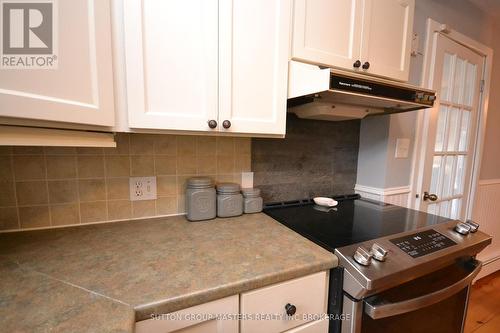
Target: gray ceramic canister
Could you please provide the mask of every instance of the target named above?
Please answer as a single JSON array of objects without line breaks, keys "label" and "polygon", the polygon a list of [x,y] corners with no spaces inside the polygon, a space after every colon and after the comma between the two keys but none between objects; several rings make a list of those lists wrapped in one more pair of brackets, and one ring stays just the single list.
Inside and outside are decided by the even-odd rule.
[{"label": "gray ceramic canister", "polygon": [[242,189],[242,193],[244,198],[244,213],[248,214],[251,213],[257,213],[262,211],[263,207],[263,200],[261,196],[260,195],[260,189],[256,188],[245,188],[247,189]]},{"label": "gray ceramic canister", "polygon": [[243,214],[243,198],[240,192],[240,186],[235,183],[222,183],[217,185],[217,217],[228,217],[239,216]]},{"label": "gray ceramic canister", "polygon": [[199,221],[212,219],[216,217],[216,192],[212,180],[207,177],[194,177],[187,180],[186,199],[187,219],[190,221]]}]

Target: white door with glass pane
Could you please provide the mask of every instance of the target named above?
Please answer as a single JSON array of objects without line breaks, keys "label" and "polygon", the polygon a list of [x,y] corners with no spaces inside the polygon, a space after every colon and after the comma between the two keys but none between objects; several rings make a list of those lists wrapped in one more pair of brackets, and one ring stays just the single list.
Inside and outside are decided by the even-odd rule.
[{"label": "white door with glass pane", "polygon": [[480,87],[482,78],[484,58],[471,50],[445,37],[439,35],[435,58],[433,88],[438,92],[438,101],[431,111],[424,171],[420,210],[453,219],[465,220],[470,187],[479,113]]}]

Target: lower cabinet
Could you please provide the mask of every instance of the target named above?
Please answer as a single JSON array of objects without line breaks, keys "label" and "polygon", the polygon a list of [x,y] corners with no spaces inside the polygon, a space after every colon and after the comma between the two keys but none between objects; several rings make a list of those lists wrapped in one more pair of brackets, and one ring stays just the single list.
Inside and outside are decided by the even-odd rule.
[{"label": "lower cabinet", "polygon": [[[272,333],[328,333],[328,321],[321,316],[327,312],[328,286],[328,272],[321,272],[240,294],[185,309],[156,318],[142,321],[136,323],[136,333],[167,333],[171,332],[180,333],[257,333],[261,332]],[[241,321],[235,318],[239,313]]]}]

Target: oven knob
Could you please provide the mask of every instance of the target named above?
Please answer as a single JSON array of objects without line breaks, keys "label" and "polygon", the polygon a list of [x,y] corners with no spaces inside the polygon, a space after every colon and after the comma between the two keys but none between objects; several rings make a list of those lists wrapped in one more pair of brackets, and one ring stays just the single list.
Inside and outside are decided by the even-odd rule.
[{"label": "oven knob", "polygon": [[383,247],[376,243],[374,243],[371,248],[371,253],[372,257],[378,261],[380,261],[382,262],[386,260],[387,254],[388,252]]},{"label": "oven knob", "polygon": [[467,220],[466,223],[470,228],[470,232],[473,233],[475,233],[479,228],[479,224],[476,223],[471,220]]},{"label": "oven knob", "polygon": [[364,248],[362,247],[358,247],[353,256],[354,260],[359,264],[363,266],[367,266],[371,264],[371,257],[372,257],[371,253]]},{"label": "oven knob", "polygon": [[471,231],[471,227],[468,224],[464,223],[459,223],[455,226],[454,230],[462,235],[467,235]]}]

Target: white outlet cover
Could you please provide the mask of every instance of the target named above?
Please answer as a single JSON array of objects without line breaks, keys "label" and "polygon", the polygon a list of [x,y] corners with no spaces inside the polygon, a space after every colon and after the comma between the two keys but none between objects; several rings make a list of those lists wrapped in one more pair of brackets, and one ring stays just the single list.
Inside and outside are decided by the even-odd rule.
[{"label": "white outlet cover", "polygon": [[130,201],[148,200],[152,200],[157,199],[157,192],[156,177],[132,177],[129,179],[130,197]]},{"label": "white outlet cover", "polygon": [[410,143],[410,139],[406,138],[398,138],[396,141],[395,159],[403,159],[408,158],[409,154]]}]

